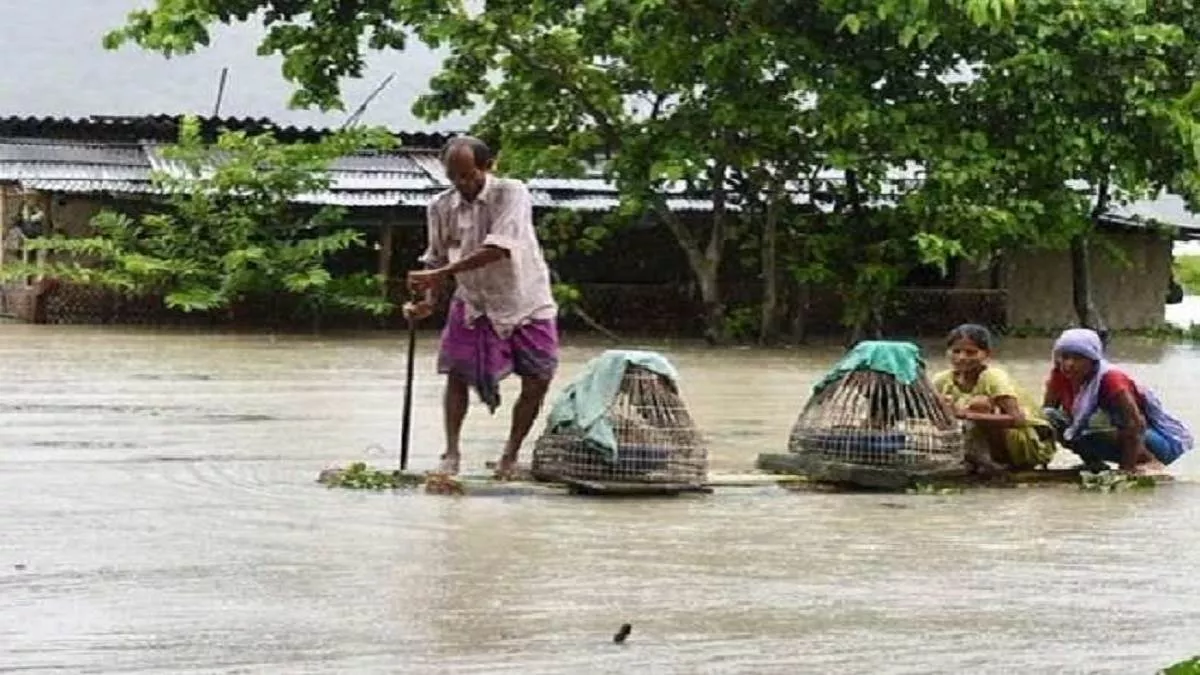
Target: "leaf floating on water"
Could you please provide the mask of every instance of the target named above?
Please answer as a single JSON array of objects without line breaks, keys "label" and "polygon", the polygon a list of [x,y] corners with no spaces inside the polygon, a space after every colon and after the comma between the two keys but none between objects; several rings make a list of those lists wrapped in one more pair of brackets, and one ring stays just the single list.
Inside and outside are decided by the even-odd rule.
[{"label": "leaf floating on water", "polygon": [[423,476],[395,471],[385,471],[372,468],[363,462],[357,462],[344,469],[326,469],[318,476],[318,482],[332,488],[336,487],[350,489],[382,491],[392,489],[405,489],[418,487],[426,480]]},{"label": "leaf floating on water", "polygon": [[1158,485],[1154,477],[1142,475],[1132,475],[1117,471],[1104,471],[1098,472],[1080,471],[1080,489],[1085,491],[1102,492],[1112,492],[1129,489],[1143,489],[1154,488]]}]

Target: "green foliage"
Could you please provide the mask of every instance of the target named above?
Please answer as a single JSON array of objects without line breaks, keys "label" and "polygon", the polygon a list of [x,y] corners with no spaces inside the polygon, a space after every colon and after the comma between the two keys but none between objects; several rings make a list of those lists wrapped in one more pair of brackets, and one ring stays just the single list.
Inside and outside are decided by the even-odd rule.
[{"label": "green foliage", "polygon": [[1147,489],[1156,487],[1157,483],[1152,476],[1137,476],[1115,471],[1104,471],[1096,473],[1085,471],[1080,471],[1080,489],[1085,491],[1104,492],[1113,492],[1131,489]]},{"label": "green foliage", "polygon": [[213,147],[203,141],[196,119],[183,122],[178,144],[163,151],[178,169],[154,175],[154,184],[163,196],[159,208],[136,219],[114,211],[101,212],[93,221],[94,234],[85,238],[52,237],[31,241],[29,247],[54,252],[54,261],[44,267],[5,269],[8,275],[40,274],[112,288],[131,294],[161,294],[167,306],[186,312],[222,310],[244,297],[283,293],[300,297],[311,311],[337,306],[377,314],[392,311],[378,278],[366,273],[335,277],[326,266],[333,255],[366,244],[360,231],[338,227],[344,210],[332,207],[306,208],[296,206],[295,198],[328,189],[327,166],[336,158],[361,149],[386,145],[390,140],[381,133],[357,130],[334,135],[314,143],[284,144],[267,135],[252,136],[239,132],[224,132]]},{"label": "green foliage", "polygon": [[329,470],[323,471],[318,481],[332,488],[338,488],[381,491],[391,489],[402,489],[419,487],[424,481],[424,476],[403,473],[399,471],[386,471],[373,468],[362,462],[355,462],[345,469]]},{"label": "green foliage", "polygon": [[[847,323],[860,325],[917,263],[946,268],[953,258],[985,258],[1006,247],[1061,247],[1091,229],[1100,206],[1171,189],[1200,204],[1200,88],[1192,74],[1200,56],[1200,15],[1189,0],[1085,2],[993,0],[847,0],[752,2],[701,0],[681,6],[656,0],[490,2],[477,9],[452,0],[160,0],[107,38],[110,46],[129,40],[164,53],[184,53],[207,43],[212,23],[243,21],[260,9],[269,32],[260,49],[283,56],[285,76],[299,87],[294,104],[338,106],[338,78],[361,74],[363,50],[403,48],[405,31],[450,54],[414,110],[429,120],[484,105],[477,132],[502,146],[505,171],[518,175],[605,176],[619,188],[622,217],[654,213],[677,239],[696,277],[714,334],[725,326],[720,273],[728,242],[757,247],[766,208],[798,189],[811,197],[817,212],[788,208],[778,221],[780,260],[796,281],[834,284],[848,301]],[[707,223],[688,223],[668,208],[667,192],[710,198],[716,207]],[[896,187],[896,168],[921,166],[921,180]],[[611,232],[610,222],[590,225]]]},{"label": "green foliage", "polygon": [[1200,255],[1178,255],[1173,262],[1174,279],[1183,287],[1188,294],[1200,294]]}]

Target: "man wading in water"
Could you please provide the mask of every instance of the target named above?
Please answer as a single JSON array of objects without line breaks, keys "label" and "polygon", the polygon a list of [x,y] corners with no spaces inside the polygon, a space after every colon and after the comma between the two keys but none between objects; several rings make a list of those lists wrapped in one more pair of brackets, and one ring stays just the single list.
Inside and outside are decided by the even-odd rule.
[{"label": "man wading in water", "polygon": [[451,277],[457,282],[442,335],[437,370],[448,377],[444,397],[445,452],[438,471],[456,474],[460,464],[460,433],[469,405],[469,388],[474,388],[493,414],[500,403],[499,382],[513,372],[521,378],[521,391],[513,410],[510,432],[496,471],[498,478],[511,478],[522,444],[537,417],[558,363],[557,307],[552,297],[549,270],[534,228],[531,197],[524,183],[491,175],[493,160],[489,147],[478,139],[464,136],[449,140],[440,157],[453,188],[436,196],[428,208],[428,247],[421,259],[427,269],[408,273],[409,288],[426,293],[422,301],[405,303],[404,315],[419,320],[431,315],[439,291]]}]

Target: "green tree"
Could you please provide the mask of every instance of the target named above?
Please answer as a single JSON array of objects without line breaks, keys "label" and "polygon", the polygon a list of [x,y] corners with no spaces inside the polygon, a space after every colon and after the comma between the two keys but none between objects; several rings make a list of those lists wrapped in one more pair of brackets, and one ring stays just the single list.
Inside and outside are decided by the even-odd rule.
[{"label": "green tree", "polygon": [[1187,294],[1194,295],[1200,294],[1200,255],[1189,254],[1191,255],[1179,255],[1175,257],[1173,265],[1174,278],[1180,284]]},{"label": "green tree", "polygon": [[[982,258],[1010,246],[1074,246],[1077,257],[1086,254],[1087,236],[1106,204],[1170,186],[1190,199],[1197,193],[1198,94],[1192,91],[1200,30],[1189,0],[1069,2],[1058,0],[825,0],[821,2],[694,0],[682,5],[653,0],[489,2],[476,11],[449,0],[159,0],[106,38],[111,47],[128,40],[171,55],[207,44],[211,25],[262,18],[269,31],[260,51],[282,55],[284,76],[297,85],[294,104],[339,107],[338,78],[360,74],[367,49],[402,49],[409,34],[451,53],[415,109],[427,119],[486,105],[478,132],[500,144],[506,168],[519,175],[579,175],[597,167],[619,187],[625,214],[655,213],[678,240],[695,274],[711,338],[722,338],[725,308],[721,272],[729,242],[759,239],[768,304],[780,254],[796,281],[833,283],[846,299],[848,324],[860,329],[877,315],[906,271],[920,263],[944,265],[954,257]],[[670,208],[671,196],[701,197],[712,203],[711,217],[695,223]],[[799,190],[822,207],[817,217],[777,208]],[[892,179],[897,167],[920,166],[921,179],[905,186]],[[839,172],[839,180],[797,180],[824,168]],[[772,311],[765,306],[760,331],[769,336]],[[1096,322],[1082,293],[1079,313]],[[971,77],[946,77],[955,69],[972,71]],[[1085,183],[1091,194],[1080,194],[1072,181]]]},{"label": "green tree", "polygon": [[[160,1],[154,9],[134,13],[126,27],[108,36],[110,47],[127,40],[170,54],[185,52],[207,43],[210,24],[248,19],[252,12],[262,8],[269,31],[262,50],[284,54],[284,75],[300,86],[294,103],[339,107],[337,78],[360,71],[363,48],[401,48],[407,27],[432,46],[447,46],[452,53],[415,109],[428,120],[486,103],[478,133],[500,144],[506,169],[516,175],[580,175],[597,166],[620,188],[624,214],[655,213],[676,237],[694,271],[711,339],[723,338],[724,306],[719,275],[727,244],[736,231],[729,209],[731,168],[757,159],[745,130],[762,124],[787,127],[768,112],[795,108],[797,85],[779,64],[778,47],[762,33],[777,17],[770,3],[697,2],[686,11],[655,0],[635,0],[585,3],[542,0],[526,3],[488,3],[482,11],[470,12],[458,2],[301,2],[213,0],[187,3]],[[710,200],[712,216],[697,224],[672,209],[668,193]]]},{"label": "green tree", "polygon": [[113,211],[101,212],[93,221],[94,235],[76,238],[58,236],[32,241],[29,246],[54,253],[49,264],[6,268],[6,276],[38,274],[116,289],[129,294],[160,294],[168,307],[188,312],[221,310],[244,298],[286,294],[300,298],[302,306],[315,315],[328,306],[338,306],[381,315],[392,310],[379,278],[367,273],[336,276],[326,266],[332,255],[366,244],[362,232],[338,226],[345,210],[336,207],[304,208],[296,205],[297,198],[329,189],[328,166],[334,159],[370,146],[383,146],[391,141],[384,133],[358,130],[331,135],[313,143],[283,143],[270,136],[223,131],[214,145],[206,142],[196,119],[188,118],[181,125],[179,143],[162,151],[180,170],[154,174],[154,184],[163,197],[148,213],[137,218]]},{"label": "green tree", "polygon": [[1099,219],[1111,206],[1171,189],[1196,204],[1200,98],[1195,80],[1196,64],[1200,62],[1200,21],[1191,2],[1180,0],[1150,3],[1117,0],[1087,3],[1042,0],[1022,3],[992,2],[991,11],[972,11],[956,20],[934,12],[905,16],[879,12],[862,18],[891,25],[894,31],[935,31],[934,41],[954,42],[973,75],[955,96],[955,130],[946,129],[949,143],[932,144],[923,162],[927,175],[921,190],[906,197],[902,206],[926,222],[928,251],[935,259],[945,249],[980,257],[1009,246],[1071,248],[1075,273],[1075,309],[1081,324],[1105,328],[1093,305],[1087,275],[1088,245]]}]

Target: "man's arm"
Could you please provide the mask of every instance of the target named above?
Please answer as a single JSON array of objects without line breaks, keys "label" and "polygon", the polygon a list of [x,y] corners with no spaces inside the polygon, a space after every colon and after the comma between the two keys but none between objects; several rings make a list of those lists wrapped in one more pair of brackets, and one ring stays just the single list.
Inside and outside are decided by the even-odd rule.
[{"label": "man's arm", "polygon": [[510,257],[510,250],[487,244],[483,248],[470,255],[443,267],[442,271],[448,276],[470,271],[484,267],[502,259]]}]

